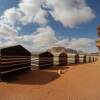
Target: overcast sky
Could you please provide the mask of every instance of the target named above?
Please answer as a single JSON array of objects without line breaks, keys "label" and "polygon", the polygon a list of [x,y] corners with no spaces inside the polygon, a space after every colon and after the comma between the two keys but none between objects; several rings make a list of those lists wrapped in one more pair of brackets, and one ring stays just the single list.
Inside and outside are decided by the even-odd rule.
[{"label": "overcast sky", "polygon": [[72,48],[77,50],[81,50],[87,52],[94,52],[98,51],[95,45],[95,41],[97,38],[96,32],[96,28],[100,23],[100,0],[0,0],[0,47],[5,46],[20,44],[24,46],[28,49],[32,51],[43,51],[51,47],[56,46],[62,46],[66,48]]}]

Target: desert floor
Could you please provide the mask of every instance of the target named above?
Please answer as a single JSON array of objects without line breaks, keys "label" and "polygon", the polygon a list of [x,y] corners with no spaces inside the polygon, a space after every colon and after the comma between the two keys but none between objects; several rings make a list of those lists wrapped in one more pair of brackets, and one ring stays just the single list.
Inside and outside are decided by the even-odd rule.
[{"label": "desert floor", "polygon": [[[28,72],[21,75],[17,77],[18,78],[14,81],[8,82],[0,82],[0,100],[100,100],[100,60],[97,60],[99,61],[93,63],[83,64],[76,65],[59,68],[58,67],[49,69],[48,70],[34,71]],[[63,70],[62,71],[63,74],[59,74],[59,70]]]}]

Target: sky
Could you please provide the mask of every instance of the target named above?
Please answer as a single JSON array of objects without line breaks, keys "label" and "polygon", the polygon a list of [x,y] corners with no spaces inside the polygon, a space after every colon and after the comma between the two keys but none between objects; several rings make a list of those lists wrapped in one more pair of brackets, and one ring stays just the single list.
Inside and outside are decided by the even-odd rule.
[{"label": "sky", "polygon": [[0,47],[20,44],[22,45],[29,50],[33,52],[34,51],[44,51],[48,49],[49,48],[56,46],[61,46],[66,48],[70,48],[81,51],[88,52],[96,52],[98,51],[95,45],[95,42],[98,37],[96,31],[97,26],[100,24],[100,9],[99,4],[100,6],[100,0],[0,0]]}]

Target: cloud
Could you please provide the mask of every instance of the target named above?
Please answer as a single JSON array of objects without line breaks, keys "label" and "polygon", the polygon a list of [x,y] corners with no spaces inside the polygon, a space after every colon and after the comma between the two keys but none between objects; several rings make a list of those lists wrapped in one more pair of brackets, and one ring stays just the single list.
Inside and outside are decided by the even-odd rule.
[{"label": "cloud", "polygon": [[46,25],[48,21],[46,17],[48,16],[48,14],[46,10],[42,9],[41,5],[42,6],[44,4],[45,0],[21,0],[21,2],[19,4],[19,8],[18,8],[23,14],[23,15],[21,19],[23,25],[25,25],[31,23],[35,23],[41,25]]},{"label": "cloud", "polygon": [[14,37],[10,36],[0,36],[0,47],[11,46],[11,45],[15,45],[19,44],[24,46],[25,47],[29,50],[31,51],[32,49],[32,45],[33,45],[32,41],[33,39],[33,35],[24,35],[18,36],[20,35],[15,35]]},{"label": "cloud", "polygon": [[[89,51],[88,47],[89,49],[90,47],[92,51],[96,47],[93,47],[94,40],[93,40],[89,38],[73,38],[70,40],[69,38],[59,39],[56,36],[56,32],[49,26],[47,26],[49,20],[48,17],[48,13],[50,13],[53,18],[61,23],[66,27],[68,27],[72,28],[79,24],[86,22],[95,18],[95,16],[91,8],[86,4],[86,0],[21,0],[17,7],[10,8],[6,10],[2,16],[0,18],[0,46],[6,46],[16,44],[21,44],[32,51],[43,51],[53,46],[63,46],[67,48],[68,47],[75,49],[81,50],[85,50]],[[37,30],[30,35],[18,35],[18,30],[22,29],[21,28],[19,24],[21,24],[23,28],[24,25],[29,25],[30,23],[39,25],[41,26],[37,28]]]},{"label": "cloud", "polygon": [[50,10],[51,9],[50,13],[56,21],[58,21],[62,23],[65,27],[69,27],[73,28],[74,27],[78,24],[86,22],[94,18],[95,18],[95,16],[91,8],[86,4],[86,0],[58,0],[60,1],[56,0],[47,0],[47,6]]},{"label": "cloud", "polygon": [[27,22],[23,24],[33,23],[31,22],[35,23],[34,22],[41,25],[42,24],[46,25],[48,21],[48,19],[46,17],[48,14],[47,10],[42,8],[42,5],[45,9],[45,7],[51,9],[49,12],[53,18],[57,21],[61,22],[65,27],[69,27],[72,28],[79,24],[84,23],[93,19],[94,17],[95,19],[95,14],[94,14],[92,9],[87,5],[86,0],[22,0],[19,4],[19,8],[20,10],[25,16],[22,17],[22,22],[28,21]]},{"label": "cloud", "polygon": [[37,52],[42,51],[44,51],[53,46],[58,40],[56,37],[54,30],[50,27],[48,26],[44,27],[41,27],[36,30],[36,32],[34,32],[30,35],[15,35],[12,39],[12,36],[9,36],[5,37],[7,36],[2,36],[0,39],[2,43],[0,45],[3,46],[3,44],[2,44],[3,42],[5,46],[6,45],[21,44],[22,45],[31,51],[39,51]]},{"label": "cloud", "polygon": [[18,7],[8,8],[10,9],[5,10],[3,14],[0,18],[3,23],[9,24],[13,26],[15,26],[17,24],[27,25],[31,23],[35,24],[34,23],[41,25],[45,25],[49,22],[48,21],[46,17],[48,16],[48,12],[41,7],[45,0],[21,0],[21,1],[18,5]]},{"label": "cloud", "polygon": [[[4,13],[3,17],[4,19],[5,20],[9,22],[14,24],[15,23],[19,21],[22,25],[27,25],[31,23],[35,23],[41,25],[47,25],[49,19],[47,18],[48,14],[48,12],[50,13],[53,18],[57,21],[58,21],[64,25],[65,27],[69,27],[71,28],[76,27],[76,25],[92,20],[94,17],[95,19],[95,14],[94,14],[92,9],[87,5],[86,0],[21,0],[21,1],[18,5],[18,7],[14,8],[7,9]],[[47,10],[48,8],[52,10]],[[45,8],[47,9],[42,9]]]},{"label": "cloud", "polygon": [[14,28],[9,25],[2,23],[0,23],[0,37],[1,35],[6,36],[14,36],[18,33],[17,32]]},{"label": "cloud", "polygon": [[66,38],[62,39],[58,39],[55,32],[50,26],[45,26],[47,27],[42,27],[37,29],[35,33],[34,31],[31,35],[17,35],[13,36],[13,37],[9,35],[10,36],[1,36],[0,39],[1,40],[3,41],[0,41],[0,46],[5,46],[17,44],[21,44],[22,45],[32,52],[32,51],[41,52],[46,50],[54,46],[62,46],[66,48],[70,48],[75,49],[81,51],[79,50],[86,52],[90,52],[97,51],[96,47],[95,46],[95,40],[90,38],[70,38],[72,39]]},{"label": "cloud", "polygon": [[11,36],[0,36],[0,48],[3,47],[11,46],[12,45],[16,45],[17,43],[17,41],[13,41],[12,39],[14,38]]},{"label": "cloud", "polygon": [[96,47],[95,46],[95,40],[91,38],[70,38],[72,39],[67,38],[65,39],[59,40],[58,43],[55,44],[58,45],[62,46],[66,48],[71,48],[79,51],[90,52],[97,51]]},{"label": "cloud", "polygon": [[44,27],[37,29],[38,30],[34,33],[36,34],[34,37],[33,42],[33,46],[39,50],[44,50],[50,48],[52,45],[53,47],[53,44],[57,42],[57,37],[56,39],[55,33],[53,29],[51,27],[47,26],[48,27]]},{"label": "cloud", "polygon": [[72,39],[69,44],[70,47],[78,49],[82,49],[92,46],[94,42],[94,40],[89,38],[80,38],[76,39]]},{"label": "cloud", "polygon": [[33,20],[33,23],[36,23],[40,25],[45,25],[49,22],[48,21],[47,19],[48,15],[47,11],[46,11],[42,9],[40,9],[37,13]]},{"label": "cloud", "polygon": [[13,25],[17,23],[17,20],[18,22],[21,17],[21,12],[16,9],[18,8],[10,8],[8,9],[4,12],[3,19],[7,21],[5,22],[11,23],[9,24]]}]

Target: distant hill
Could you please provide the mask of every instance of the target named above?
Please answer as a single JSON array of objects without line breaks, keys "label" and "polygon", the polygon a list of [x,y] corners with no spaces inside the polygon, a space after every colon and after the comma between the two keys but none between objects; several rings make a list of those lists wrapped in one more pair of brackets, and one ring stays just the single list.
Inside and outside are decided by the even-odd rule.
[{"label": "distant hill", "polygon": [[52,52],[56,52],[57,53],[65,51],[65,52],[70,53],[77,53],[77,51],[70,48],[58,47],[54,47],[48,50],[48,51]]}]

